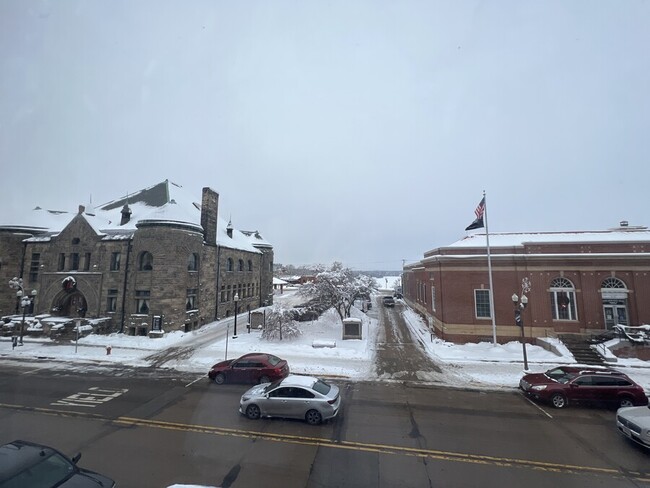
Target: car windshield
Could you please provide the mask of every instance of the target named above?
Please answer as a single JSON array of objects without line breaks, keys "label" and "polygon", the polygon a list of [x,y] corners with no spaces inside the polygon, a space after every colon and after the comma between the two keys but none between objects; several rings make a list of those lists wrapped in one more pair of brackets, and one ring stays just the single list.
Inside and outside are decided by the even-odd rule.
[{"label": "car windshield", "polygon": [[22,488],[26,487],[35,488],[50,488],[57,485],[69,477],[75,472],[75,466],[59,454],[54,453],[50,456],[42,459],[36,464],[30,466],[12,478],[0,483],[0,488]]},{"label": "car windshield", "polygon": [[278,387],[282,381],[283,380],[277,380],[267,385],[264,389],[264,393],[267,393]]},{"label": "car windshield", "polygon": [[576,376],[576,374],[565,371],[563,368],[559,367],[546,371],[545,375],[550,378],[561,383],[566,383]]},{"label": "car windshield", "polygon": [[312,387],[312,389],[324,395],[326,395],[331,390],[331,386],[328,384],[321,380],[317,380]]}]

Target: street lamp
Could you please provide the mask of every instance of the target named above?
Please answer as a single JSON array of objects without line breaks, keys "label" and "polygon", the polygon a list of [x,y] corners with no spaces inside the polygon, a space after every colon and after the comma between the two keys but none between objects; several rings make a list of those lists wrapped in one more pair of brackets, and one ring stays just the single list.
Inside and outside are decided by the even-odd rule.
[{"label": "street lamp", "polygon": [[23,345],[24,326],[27,307],[29,307],[32,303],[37,294],[37,290],[32,290],[31,295],[26,295],[24,290],[23,283],[23,279],[21,278],[14,277],[9,283],[10,288],[17,290],[16,295],[19,300],[19,304],[23,311],[20,331],[20,335],[19,344]]},{"label": "street lamp", "polygon": [[236,292],[233,298],[235,305],[234,327],[234,332],[233,339],[237,339],[237,321],[238,305],[239,297],[237,293]]},{"label": "street lamp", "polygon": [[516,293],[511,296],[515,309],[514,312],[515,324],[519,327],[521,331],[521,335],[523,351],[524,366],[524,370],[528,371],[528,366],[523,320],[522,313],[528,303],[528,299],[524,293],[520,299]]}]

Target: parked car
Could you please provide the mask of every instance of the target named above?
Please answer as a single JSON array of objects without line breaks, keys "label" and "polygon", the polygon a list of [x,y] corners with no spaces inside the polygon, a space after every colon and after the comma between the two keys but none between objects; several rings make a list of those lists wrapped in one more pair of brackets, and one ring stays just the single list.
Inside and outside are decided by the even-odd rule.
[{"label": "parked car", "polygon": [[21,440],[16,440],[10,443],[0,446],[0,488],[21,488],[25,487],[44,488],[91,488],[112,487],[117,486],[113,480],[103,475],[76,466],[82,454],[69,458],[54,448]]},{"label": "parked car", "polygon": [[291,375],[283,379],[266,385],[259,385],[250,389],[241,397],[239,412],[252,420],[262,417],[277,417],[303,419],[309,424],[314,425],[320,424],[322,421],[336,417],[341,405],[341,400],[338,386],[328,383],[315,377]]},{"label": "parked car", "polygon": [[627,407],[618,409],[616,416],[616,424],[619,431],[630,439],[647,448],[650,448],[650,406],[642,406],[638,407]]},{"label": "parked car", "polygon": [[382,301],[384,306],[389,307],[394,307],[395,303],[394,298],[391,296],[383,296]]},{"label": "parked car", "polygon": [[267,383],[281,379],[289,375],[290,371],[288,362],[272,354],[260,353],[249,353],[237,359],[223,361],[213,365],[208,374],[209,378],[218,384],[229,383]]},{"label": "parked car", "polygon": [[556,408],[563,408],[572,403],[600,403],[620,407],[640,406],[648,404],[648,399],[642,387],[637,384],[622,372],[607,368],[572,366],[561,366],[549,370],[544,373],[525,374],[520,381],[519,387],[527,396],[535,400],[549,403]]}]

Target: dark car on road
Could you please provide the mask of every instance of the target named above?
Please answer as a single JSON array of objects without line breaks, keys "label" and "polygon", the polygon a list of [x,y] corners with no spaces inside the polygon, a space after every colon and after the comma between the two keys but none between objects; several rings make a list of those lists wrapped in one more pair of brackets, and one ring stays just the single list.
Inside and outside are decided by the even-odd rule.
[{"label": "dark car on road", "polygon": [[280,358],[274,355],[265,353],[249,353],[237,359],[223,361],[218,363],[213,366],[208,373],[209,378],[218,384],[229,383],[267,383],[285,378],[290,372],[287,361]]},{"label": "dark car on road", "polygon": [[69,458],[54,448],[21,440],[17,440],[10,443],[0,446],[0,488],[93,488],[112,487],[116,486],[112,479],[92,471],[80,468],[76,465],[82,454]]},{"label": "dark car on road", "polygon": [[636,383],[623,373],[613,369],[581,366],[560,366],[541,373],[525,374],[520,381],[519,388],[529,397],[538,401],[549,403],[556,408],[563,408],[572,403],[606,404],[610,406],[619,407],[642,406],[648,404],[648,399],[642,387]]},{"label": "dark car on road", "polygon": [[395,303],[395,301],[393,297],[391,296],[383,296],[382,299],[383,305],[387,307],[394,307]]}]

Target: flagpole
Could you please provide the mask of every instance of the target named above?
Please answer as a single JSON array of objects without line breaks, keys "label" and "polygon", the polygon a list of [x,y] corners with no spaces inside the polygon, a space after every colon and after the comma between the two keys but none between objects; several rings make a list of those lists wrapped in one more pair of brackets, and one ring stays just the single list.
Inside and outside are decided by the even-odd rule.
[{"label": "flagpole", "polygon": [[497,346],[496,323],[494,303],[494,294],[492,272],[491,259],[489,239],[488,216],[486,193],[487,192],[483,191],[484,209],[485,223],[486,241],[488,264],[490,295],[489,293],[490,301],[490,306],[492,319],[493,339],[493,345]]}]

